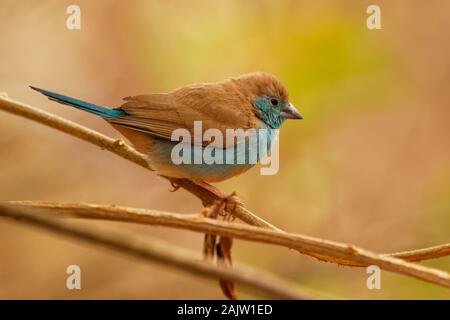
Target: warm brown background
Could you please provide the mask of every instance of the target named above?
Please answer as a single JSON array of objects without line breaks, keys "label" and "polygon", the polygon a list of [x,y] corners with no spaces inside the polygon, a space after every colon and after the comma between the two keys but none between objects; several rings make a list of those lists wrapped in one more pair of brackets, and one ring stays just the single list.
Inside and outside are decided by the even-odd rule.
[{"label": "warm brown background", "polygon": [[[1,0],[0,5],[0,91],[6,91],[12,97],[65,117],[109,135],[118,136],[106,123],[94,116],[50,102],[26,87],[31,84],[108,106],[117,106],[126,95],[168,90],[187,83],[217,80],[249,71],[262,70],[274,73],[284,81],[306,120],[286,123],[281,136],[281,169],[276,176],[260,176],[257,169],[221,184],[225,190],[236,191],[250,209],[276,225],[291,231],[357,244],[379,252],[400,251],[448,242],[450,233],[450,90],[450,1],[376,1],[382,8],[382,31],[369,31],[366,27],[366,7],[374,1],[77,1],[82,11],[82,31],[70,31],[65,28],[66,10],[71,1],[29,1]],[[170,193],[168,183],[152,174],[109,153],[43,126],[5,113],[0,113],[0,200],[22,200],[28,199],[116,204],[184,212],[200,211],[200,203],[184,191]],[[0,219],[0,298],[222,298],[218,285],[159,265],[149,264],[107,251]],[[402,276],[382,272],[382,290],[367,290],[365,271],[323,263],[282,248],[236,241],[234,254],[236,261],[270,271],[311,289],[344,298],[450,298],[449,290]],[[83,222],[100,228],[116,228],[163,239],[201,253],[202,235],[177,230],[100,222]],[[65,290],[65,269],[71,263],[82,267],[82,290],[77,292]],[[450,258],[425,263],[449,271]],[[243,298],[260,296],[241,294]]]}]

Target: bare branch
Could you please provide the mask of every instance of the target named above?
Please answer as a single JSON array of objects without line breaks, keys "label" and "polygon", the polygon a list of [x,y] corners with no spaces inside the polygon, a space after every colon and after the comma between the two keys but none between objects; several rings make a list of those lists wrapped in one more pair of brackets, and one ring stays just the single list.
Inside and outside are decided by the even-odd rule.
[{"label": "bare branch", "polygon": [[431,247],[413,250],[393,253],[387,255],[395,257],[412,262],[416,262],[443,257],[450,255],[450,243],[446,243],[448,244],[444,244]]},{"label": "bare branch", "polygon": [[[147,169],[153,171],[150,163],[148,157],[140,153],[120,139],[116,140],[68,120],[37,108],[21,103],[0,95],[0,109],[26,118],[40,123],[61,131],[107,150]],[[176,184],[197,196],[202,201],[204,205],[209,205],[213,204],[215,200],[218,200],[216,195],[210,191],[186,179],[174,179]],[[279,230],[279,229],[249,211],[242,206],[238,205],[231,213],[246,223],[257,226]]]},{"label": "bare branch", "polygon": [[150,170],[152,169],[146,157],[128,145],[122,140],[113,139],[88,128],[79,125],[71,121],[52,114],[45,111],[10,99],[4,96],[0,96],[0,108],[6,111],[26,118],[51,127],[76,137],[90,143],[112,152],[126,159]]},{"label": "bare branch", "polygon": [[221,267],[199,260],[195,260],[196,254],[187,250],[172,246],[160,240],[146,238],[141,239],[128,233],[107,231],[85,226],[74,225],[60,219],[51,218],[46,214],[25,208],[20,208],[0,203],[0,215],[15,219],[20,222],[46,229],[53,232],[94,243],[123,253],[150,261],[158,262],[205,278],[233,280],[241,284],[257,290],[271,297],[286,299],[313,299],[312,295],[304,293],[290,283],[266,272],[258,271],[243,266],[233,269]]},{"label": "bare branch", "polygon": [[[407,275],[445,286],[450,288],[450,278],[447,272],[411,263],[403,260],[419,261],[438,253],[441,256],[448,255],[448,245],[409,252],[398,253],[393,255],[381,255],[350,245],[300,235],[288,234],[255,215],[244,207],[239,205],[232,213],[241,220],[251,225],[259,227],[227,225],[222,225],[217,221],[199,221],[195,223],[173,219],[163,220],[166,219],[155,220],[147,215],[139,221],[135,221],[137,213],[142,216],[142,212],[126,212],[121,214],[102,209],[102,213],[98,216],[98,210],[93,214],[93,208],[82,208],[76,209],[77,214],[93,215],[100,219],[101,214],[106,218],[113,220],[130,221],[143,223],[158,224],[200,231],[205,231],[248,240],[265,242],[284,246],[295,249],[302,253],[313,256],[321,260],[351,266],[364,266],[375,264],[383,269]],[[22,116],[49,126],[79,138],[108,150],[147,169],[152,170],[147,158],[120,140],[115,140],[67,120],[27,105],[12,100],[5,97],[0,97],[0,109]],[[174,182],[199,198],[206,205],[211,205],[217,199],[216,195],[188,180],[180,179]],[[190,216],[191,221],[196,217]]]},{"label": "bare branch", "polygon": [[362,267],[370,265],[376,265],[385,270],[410,276],[450,288],[450,275],[446,272],[412,263],[404,260],[415,261],[450,255],[450,244],[407,252],[381,255],[352,245],[296,234],[272,230],[246,225],[230,223],[207,218],[197,214],[179,214],[154,210],[131,208],[127,207],[71,203],[62,203],[27,201],[9,202],[18,206],[34,207],[53,211],[58,214],[73,217],[120,221],[154,225],[159,225],[184,229],[205,233],[214,234],[252,241],[277,245],[295,249],[304,254],[312,256],[320,260],[349,266]]}]

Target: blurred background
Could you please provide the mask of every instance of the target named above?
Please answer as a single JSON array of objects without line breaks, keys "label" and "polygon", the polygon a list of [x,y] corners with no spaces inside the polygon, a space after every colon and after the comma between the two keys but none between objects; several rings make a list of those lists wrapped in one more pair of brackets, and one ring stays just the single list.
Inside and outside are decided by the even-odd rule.
[{"label": "blurred background", "polygon": [[[306,119],[286,123],[280,137],[280,172],[275,176],[261,176],[257,169],[217,185],[228,192],[236,191],[248,208],[273,224],[290,231],[354,244],[379,252],[394,252],[449,242],[450,218],[450,41],[450,1],[375,1],[381,8],[382,30],[367,30],[367,7],[374,1],[105,1],[28,1],[1,0],[0,5],[0,89],[13,98],[54,113],[114,137],[120,136],[100,118],[51,102],[28,88],[30,84],[103,105],[118,107],[122,97],[151,92],[164,92],[189,83],[214,81],[247,72],[262,70],[276,74],[288,88],[292,100]],[[0,200],[43,200],[113,204],[189,213],[201,211],[201,202],[183,190],[171,194],[168,182],[110,153],[44,126],[0,111]],[[219,299],[223,298],[217,283],[155,264],[150,264],[0,218],[0,299],[29,298]],[[283,248],[235,240],[234,251],[235,261],[275,273],[311,290],[342,298],[381,299],[450,299],[450,290],[395,274],[382,272],[382,290],[367,290],[365,269],[343,267],[318,261]],[[157,237],[201,253],[202,234],[165,228],[94,221],[78,222],[101,228],[124,230],[145,236]],[[66,267],[71,264],[80,265],[82,272],[82,291],[66,290]],[[81,7],[81,30],[66,29],[67,8],[72,3]],[[450,261],[449,257],[423,263],[449,271]],[[240,298],[259,298],[259,294],[240,290]]]}]

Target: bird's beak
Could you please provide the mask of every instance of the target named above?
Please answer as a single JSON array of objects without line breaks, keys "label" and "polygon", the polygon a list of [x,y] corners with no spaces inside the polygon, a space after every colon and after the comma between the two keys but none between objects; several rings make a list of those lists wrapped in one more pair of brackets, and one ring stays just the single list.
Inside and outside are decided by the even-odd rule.
[{"label": "bird's beak", "polygon": [[290,103],[284,108],[283,108],[280,114],[281,116],[282,117],[286,119],[303,119],[302,115],[299,112],[294,106],[292,103]]}]

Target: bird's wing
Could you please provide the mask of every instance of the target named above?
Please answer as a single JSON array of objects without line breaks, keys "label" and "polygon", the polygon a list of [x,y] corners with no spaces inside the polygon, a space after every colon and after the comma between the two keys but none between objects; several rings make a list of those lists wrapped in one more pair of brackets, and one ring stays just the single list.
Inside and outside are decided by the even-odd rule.
[{"label": "bird's wing", "polygon": [[[126,102],[120,108],[129,115],[119,118],[111,119],[110,122],[144,132],[159,138],[170,140],[173,131],[180,128],[188,130],[193,138],[194,134],[194,121],[202,120],[202,133],[209,129],[218,129],[226,138],[226,129],[245,129],[258,127],[259,121],[255,116],[252,105],[248,99],[239,92],[232,82],[228,83],[204,84],[187,86],[166,94],[153,94],[133,96],[125,98]],[[201,141],[205,145],[210,141]]]},{"label": "bird's wing", "polygon": [[139,131],[144,132],[156,137],[170,140],[172,131],[178,128],[183,128],[184,126],[177,111],[173,106],[169,94],[150,94],[146,95],[131,96],[124,98],[126,102],[121,105],[120,109],[126,112],[126,116],[115,118],[110,120],[111,123]]}]

